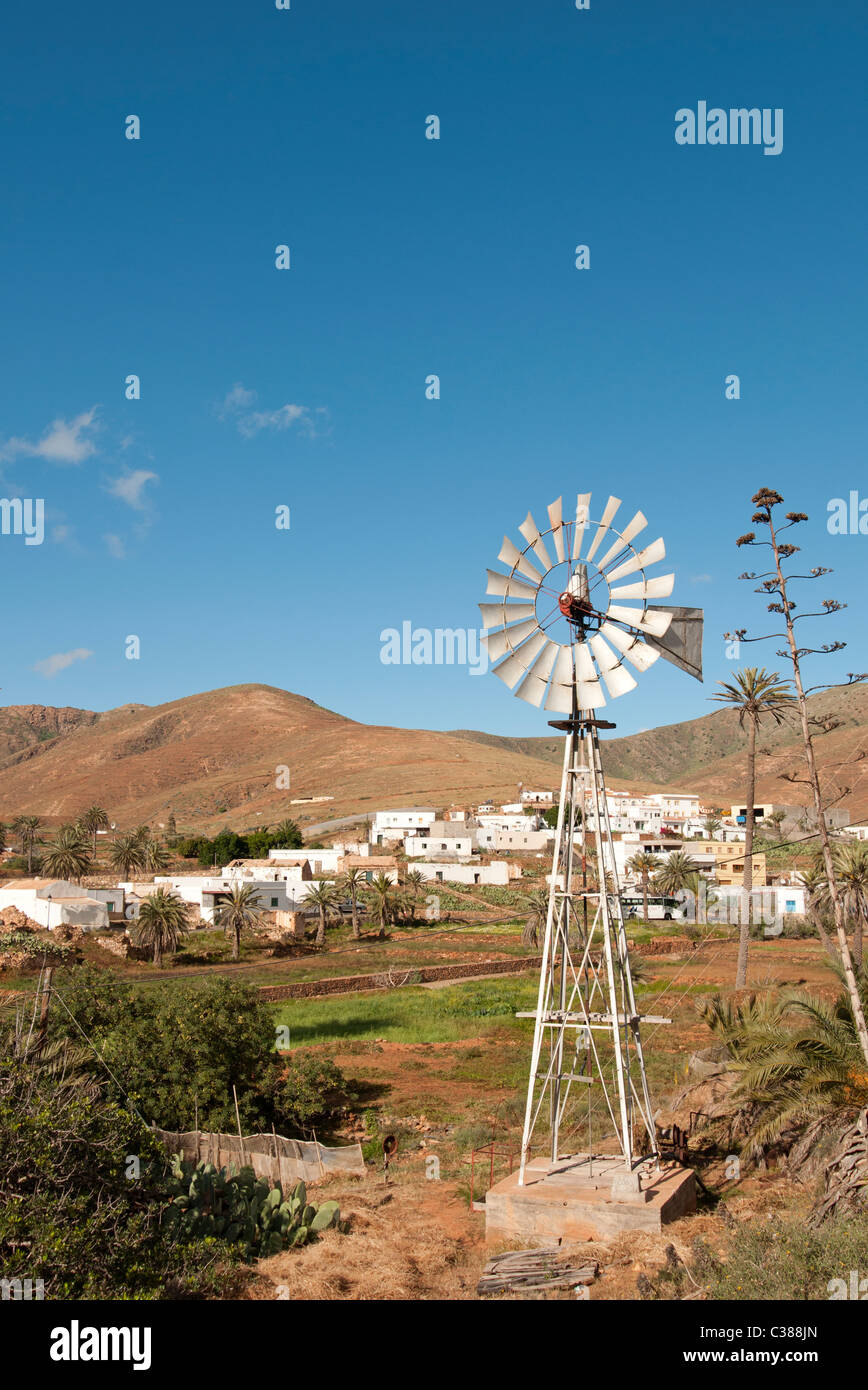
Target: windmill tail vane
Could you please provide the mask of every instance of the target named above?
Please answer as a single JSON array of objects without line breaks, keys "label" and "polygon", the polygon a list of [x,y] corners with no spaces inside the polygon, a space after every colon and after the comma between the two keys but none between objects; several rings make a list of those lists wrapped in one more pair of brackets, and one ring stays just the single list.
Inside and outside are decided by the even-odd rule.
[{"label": "windmill tail vane", "polygon": [[[548,507],[548,528],[541,532],[530,512],[518,529],[525,544],[521,548],[506,536],[497,559],[508,571],[488,570],[487,594],[492,601],[479,604],[493,672],[523,701],[569,718],[548,721],[565,734],[564,758],[536,1009],[518,1015],[535,1020],[518,1183],[524,1184],[528,1163],[555,1168],[566,1155],[565,1144],[581,1135],[591,1167],[601,1124],[608,1127],[629,1174],[639,1163],[660,1161],[641,1038],[641,1022],[670,1020],[638,1013],[631,971],[598,730],[615,727],[594,712],[637,687],[637,678],[661,657],[701,681],[702,610],[651,603],[673,594],[674,574],[647,574],[666,557],[662,537],[636,548],[633,543],[649,524],[641,511],[617,521],[621,500],[610,495],[597,521],[590,518],[591,493],[577,495],[575,519],[564,519],[562,497]],[[533,1158],[534,1137],[546,1128],[547,1159]]]}]

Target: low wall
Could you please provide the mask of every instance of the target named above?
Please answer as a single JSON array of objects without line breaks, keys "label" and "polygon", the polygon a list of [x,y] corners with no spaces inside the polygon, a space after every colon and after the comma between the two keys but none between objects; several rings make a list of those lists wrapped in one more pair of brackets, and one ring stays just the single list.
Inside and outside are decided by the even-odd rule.
[{"label": "low wall", "polygon": [[416,968],[396,969],[375,974],[328,978],[319,980],[260,987],[260,994],[265,1001],[277,1001],[295,998],[306,998],[343,993],[362,992],[431,983],[442,980],[461,979],[476,976],[517,973],[540,966],[541,956],[470,962],[444,966],[425,966]]}]

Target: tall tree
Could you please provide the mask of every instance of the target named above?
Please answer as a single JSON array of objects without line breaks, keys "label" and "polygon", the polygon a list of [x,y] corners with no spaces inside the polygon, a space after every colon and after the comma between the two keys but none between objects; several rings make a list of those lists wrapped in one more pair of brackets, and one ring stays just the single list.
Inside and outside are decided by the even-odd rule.
[{"label": "tall tree", "polygon": [[240,958],[240,944],[242,932],[256,930],[262,925],[263,917],[258,905],[258,891],[254,884],[234,883],[229,896],[219,904],[214,914],[214,923],[233,936],[232,959],[236,961]]},{"label": "tall tree", "polygon": [[699,874],[699,865],[682,851],[674,851],[662,857],[661,865],[654,877],[653,887],[664,896],[674,896],[686,890],[695,891]]},{"label": "tall tree", "polygon": [[325,939],[325,933],[329,918],[333,916],[337,907],[338,899],[338,893],[334,883],[326,880],[318,882],[315,886],[306,896],[305,901],[317,909],[319,919],[315,941],[317,946],[323,946]]},{"label": "tall tree", "polygon": [[111,847],[109,857],[112,868],[118,871],[126,879],[130,879],[136,870],[141,871],[145,866],[145,850],[141,839],[136,832],[128,832],[117,837]]},{"label": "tall tree", "polygon": [[368,886],[368,891],[373,900],[374,909],[381,931],[391,922],[394,906],[395,892],[394,885],[386,874],[377,873]]},{"label": "tall tree", "polygon": [[97,805],[91,805],[79,820],[83,830],[92,837],[92,848],[94,859],[96,854],[98,831],[108,828],[109,821],[107,812],[101,807]]},{"label": "tall tree", "polygon": [[[861,970],[863,963],[863,937],[865,925],[868,921],[868,842],[853,841],[846,843],[837,843],[832,850],[836,879],[846,911],[853,922],[853,961],[857,970]],[[828,898],[828,883],[821,894],[824,900]]]},{"label": "tall tree", "polygon": [[291,848],[300,848],[303,843],[301,832],[297,822],[291,819],[285,819],[277,825],[271,834],[272,840],[272,847]]},{"label": "tall tree", "polygon": [[152,894],[143,899],[135,924],[133,936],[137,945],[153,949],[153,964],[161,969],[163,955],[168,952],[175,952],[180,942],[189,930],[187,905],[178,897],[167,889],[160,887]]},{"label": "tall tree", "polygon": [[736,674],[734,682],[718,682],[722,689],[711,697],[737,710],[740,728],[747,731],[748,746],[747,757],[746,828],[743,880],[743,909],[740,915],[739,940],[735,985],[738,990],[746,985],[750,923],[750,895],[753,885],[753,848],[755,831],[756,759],[757,736],[761,723],[768,718],[778,725],[796,708],[792,694],[777,672],[771,673],[762,668],[748,667]]},{"label": "tall tree", "polygon": [[835,948],[826,928],[824,913],[828,898],[826,874],[821,854],[814,854],[807,866],[800,868],[799,874],[806,893],[807,914],[816,929],[825,952],[831,956],[835,956]]},{"label": "tall tree", "polygon": [[344,873],[338,884],[341,891],[346,892],[350,900],[352,919],[352,935],[357,941],[360,937],[359,894],[366,882],[364,869],[357,866],[350,866]]},{"label": "tall tree", "polygon": [[[827,567],[814,566],[808,575],[785,572],[784,565],[801,547],[779,539],[782,533],[808,520],[807,513],[788,511],[782,524],[776,520],[776,509],[783,504],[783,496],[774,490],[762,488],[751,498],[756,510],[752,518],[753,524],[764,527],[769,539],[758,542],[755,532],[748,532],[737,539],[736,545],[769,548],[772,553],[772,569],[762,573],[746,572],[742,578],[761,582],[756,592],[770,599],[766,609],[781,618],[785,631],[748,638],[746,629],[738,629],[726,638],[741,641],[761,641],[784,637],[787,645],[776,654],[789,659],[792,668],[807,774],[807,778],[798,778],[795,773],[785,774],[787,781],[807,783],[810,789],[828,884],[842,969],[859,1044],[864,1060],[868,1065],[868,1027],[847,937],[845,906],[837,884],[832,844],[826,819],[826,805],[814,748],[814,734],[835,727],[835,720],[815,719],[808,710],[807,697],[811,692],[832,688],[829,683],[806,688],[802,678],[802,660],[809,655],[836,653],[847,645],[839,640],[814,648],[800,645],[796,635],[796,624],[809,619],[830,617],[846,606],[834,599],[823,599],[819,611],[795,615],[795,602],[789,598],[791,582],[801,580],[814,581],[831,572]],[[865,673],[849,672],[847,683],[852,684],[865,679]]]},{"label": "tall tree", "polygon": [[544,888],[537,888],[525,897],[525,901],[530,909],[522,930],[522,943],[527,947],[536,949],[539,945],[540,931],[544,926],[547,917],[549,893]]},{"label": "tall tree", "polygon": [[150,838],[141,846],[143,867],[151,874],[165,873],[170,861],[170,856],[164,844],[158,840]]},{"label": "tall tree", "polygon": [[42,862],[43,871],[47,876],[78,881],[90,870],[92,858],[89,845],[75,826],[63,826],[57,832],[54,840],[48,843]]},{"label": "tall tree", "polygon": [[33,856],[35,845],[40,844],[39,833],[42,823],[40,817],[35,815],[20,815],[13,821],[12,829],[19,836],[22,852],[27,854],[28,874],[32,874],[33,866]]},{"label": "tall tree", "polygon": [[625,865],[628,872],[640,878],[641,882],[643,899],[643,919],[647,924],[648,918],[648,889],[651,876],[658,871],[661,865],[661,859],[648,851],[641,851],[634,854]]},{"label": "tall tree", "polygon": [[411,923],[415,923],[416,908],[418,896],[426,881],[423,874],[417,869],[411,869],[405,875],[405,883],[408,890],[407,903],[410,915]]}]

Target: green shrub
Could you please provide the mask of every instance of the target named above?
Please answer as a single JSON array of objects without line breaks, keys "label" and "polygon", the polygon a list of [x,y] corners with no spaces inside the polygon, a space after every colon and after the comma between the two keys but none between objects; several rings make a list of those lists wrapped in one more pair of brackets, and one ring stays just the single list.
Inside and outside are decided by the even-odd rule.
[{"label": "green shrub", "polygon": [[276,1123],[286,1128],[306,1130],[331,1126],[355,1098],[348,1090],[346,1078],[333,1062],[312,1052],[294,1051],[288,1059],[285,1073],[279,1077],[272,1091],[272,1100]]},{"label": "green shrub", "polygon": [[169,1237],[162,1224],[166,1203],[164,1151],[140,1119],[106,1095],[80,1055],[61,1046],[42,1055],[15,1056],[11,1039],[5,1039],[0,1064],[0,1268],[5,1279],[42,1279],[48,1299],[145,1299],[200,1295],[218,1282],[226,1297],[225,1271],[215,1268],[213,1244],[196,1240],[184,1245]]},{"label": "green shrub", "polygon": [[96,1047],[117,1080],[113,1093],[118,1102],[130,1096],[145,1121],[169,1130],[207,1129],[220,1132],[235,1131],[237,1121],[232,1087],[236,1087],[241,1125],[246,1133],[269,1130],[273,1123],[280,1132],[325,1124],[339,1113],[349,1100],[345,1079],[333,1063],[304,1054],[294,1053],[286,1070],[284,1058],[275,1051],[274,1015],[255,986],[217,977],[201,987],[162,986],[136,993],[111,972],[87,967],[60,975],[56,988],[65,1006],[52,1011],[50,1026],[53,1037],[80,1043],[83,1032]]},{"label": "green shrub", "polygon": [[38,936],[30,932],[13,930],[0,933],[0,953],[13,952],[23,953],[33,957],[51,956],[53,962],[66,960],[75,955],[74,949],[67,945]]}]

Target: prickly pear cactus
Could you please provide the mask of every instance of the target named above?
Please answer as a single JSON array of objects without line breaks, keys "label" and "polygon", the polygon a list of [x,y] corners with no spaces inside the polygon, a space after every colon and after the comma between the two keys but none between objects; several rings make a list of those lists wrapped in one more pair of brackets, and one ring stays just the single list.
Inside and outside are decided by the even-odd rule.
[{"label": "prickly pear cactus", "polygon": [[308,1202],[305,1182],[298,1181],[286,1198],[279,1184],[272,1188],[264,1178],[257,1178],[249,1165],[233,1177],[207,1163],[186,1163],[177,1155],[172,1156],[167,1177],[170,1201],[165,1213],[165,1221],[181,1241],[209,1237],[241,1245],[248,1259],[271,1256],[287,1248],[300,1247],[330,1228],[342,1229],[338,1202],[326,1201],[318,1207]]}]

